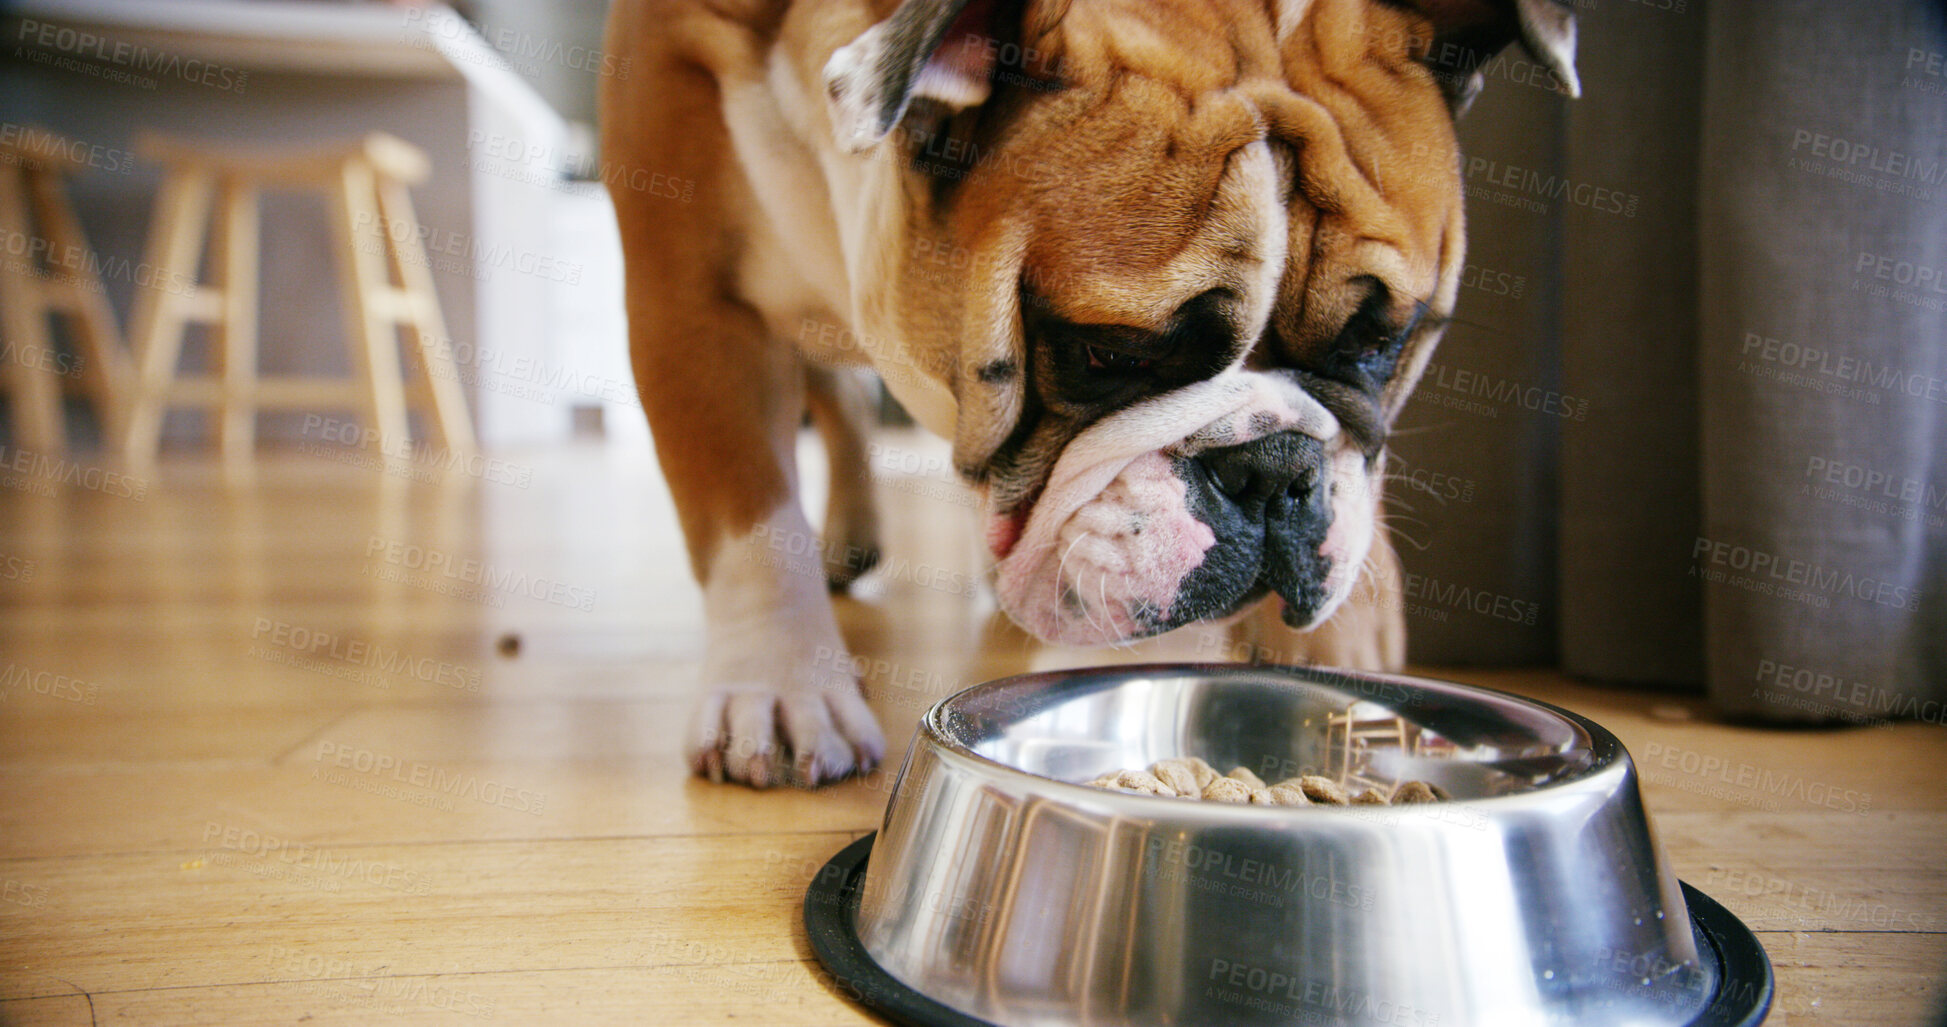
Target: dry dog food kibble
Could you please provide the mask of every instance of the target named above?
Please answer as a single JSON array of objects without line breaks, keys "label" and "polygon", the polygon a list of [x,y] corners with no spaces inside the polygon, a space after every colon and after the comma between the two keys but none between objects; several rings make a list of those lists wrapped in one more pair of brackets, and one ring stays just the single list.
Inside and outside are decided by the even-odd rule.
[{"label": "dry dog food kibble", "polygon": [[1087,782],[1088,786],[1139,794],[1247,804],[1289,806],[1330,805],[1384,805],[1438,802],[1452,798],[1441,787],[1422,781],[1403,782],[1388,795],[1370,787],[1354,798],[1341,784],[1323,776],[1303,775],[1269,785],[1244,766],[1220,776],[1205,760],[1194,756],[1157,761],[1146,770],[1118,770]]},{"label": "dry dog food kibble", "polygon": [[1437,802],[1447,798],[1443,791],[1425,782],[1411,781],[1403,784],[1397,789],[1392,798],[1393,803],[1400,804]]}]

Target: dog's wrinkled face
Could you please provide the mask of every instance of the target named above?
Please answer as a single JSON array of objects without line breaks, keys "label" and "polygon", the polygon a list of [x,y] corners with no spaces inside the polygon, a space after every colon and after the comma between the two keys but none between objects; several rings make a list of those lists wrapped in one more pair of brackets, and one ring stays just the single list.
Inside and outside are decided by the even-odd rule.
[{"label": "dog's wrinkled face", "polygon": [[[955,392],[955,461],[984,492],[1001,604],[1024,627],[1045,639],[1078,644],[1117,642],[1228,614],[1273,591],[1293,627],[1317,625],[1351,592],[1373,538],[1388,426],[1428,359],[1453,300],[1462,264],[1463,228],[1450,98],[1424,62],[1434,34],[1429,18],[1403,7],[1358,0],[1300,3],[1076,0],[996,15],[996,0],[974,0],[918,76],[903,223],[908,247],[862,305],[868,331],[942,340],[957,366],[935,368]],[[956,274],[941,275],[939,253],[953,255]]]}]

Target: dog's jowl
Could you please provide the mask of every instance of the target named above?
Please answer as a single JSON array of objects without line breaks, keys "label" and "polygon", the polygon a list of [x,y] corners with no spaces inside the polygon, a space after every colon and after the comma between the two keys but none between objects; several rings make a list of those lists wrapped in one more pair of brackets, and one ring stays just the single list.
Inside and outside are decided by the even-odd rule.
[{"label": "dog's jowl", "polygon": [[1452,308],[1463,265],[1464,233],[1453,119],[1479,89],[1481,62],[1518,40],[1573,90],[1573,20],[1550,0],[797,0],[617,0],[608,45],[641,73],[603,80],[604,160],[695,183],[685,201],[619,187],[633,367],[706,602],[706,675],[685,744],[699,773],[751,783],[821,783],[871,768],[885,741],[853,678],[826,589],[863,571],[878,554],[873,516],[854,469],[840,470],[820,542],[797,498],[792,439],[808,405],[839,463],[863,454],[866,404],[824,366],[849,361],[872,367],[919,422],[952,440],[955,469],[980,494],[1000,605],[1032,634],[1064,643],[1113,643],[1242,613],[1238,630],[1285,633],[1269,647],[1293,659],[1386,668],[1403,657],[1395,562],[1376,521],[1389,427],[1422,371]]}]

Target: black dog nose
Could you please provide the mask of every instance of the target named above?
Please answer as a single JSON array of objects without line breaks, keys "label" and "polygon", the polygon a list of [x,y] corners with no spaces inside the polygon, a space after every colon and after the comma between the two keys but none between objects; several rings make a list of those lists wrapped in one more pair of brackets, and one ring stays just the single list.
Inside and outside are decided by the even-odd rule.
[{"label": "black dog nose", "polygon": [[1275,433],[1244,444],[1200,453],[1195,459],[1206,467],[1218,489],[1240,507],[1256,509],[1281,495],[1303,504],[1314,484],[1323,449],[1317,440],[1289,431]]}]

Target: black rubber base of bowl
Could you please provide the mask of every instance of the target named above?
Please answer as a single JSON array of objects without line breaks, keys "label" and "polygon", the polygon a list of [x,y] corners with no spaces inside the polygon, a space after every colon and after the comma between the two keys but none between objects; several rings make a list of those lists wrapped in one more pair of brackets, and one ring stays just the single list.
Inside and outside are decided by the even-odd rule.
[{"label": "black rubber base of bowl", "polygon": [[[807,890],[804,921],[814,953],[843,995],[906,1027],[989,1027],[993,1025],[948,1007],[903,984],[879,966],[866,951],[856,930],[856,915],[867,862],[876,836],[874,832],[854,841],[829,860]],[[1681,886],[1694,926],[1714,951],[1719,971],[1719,987],[1705,1011],[1683,1027],[1756,1027],[1766,1018],[1773,993],[1773,972],[1768,957],[1751,931],[1724,907],[1686,883]]]}]

